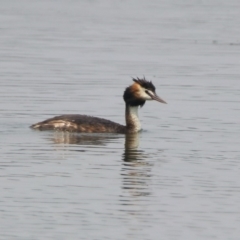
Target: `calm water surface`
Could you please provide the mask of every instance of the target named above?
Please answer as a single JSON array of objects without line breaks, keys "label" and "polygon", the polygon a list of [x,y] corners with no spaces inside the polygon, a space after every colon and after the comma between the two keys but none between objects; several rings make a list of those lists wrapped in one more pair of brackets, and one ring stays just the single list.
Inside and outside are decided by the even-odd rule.
[{"label": "calm water surface", "polygon": [[[0,10],[0,57],[1,61],[0,76],[0,149],[1,153],[0,172],[0,213],[0,239],[138,239],[143,240],[162,239],[240,239],[240,150],[239,145],[240,133],[240,70],[239,66],[240,52],[240,1],[222,1],[130,1],[31,1],[20,1],[6,1]],[[131,77],[144,76],[154,82],[158,93],[168,104],[149,102],[139,111],[144,131],[139,134],[129,136],[110,134],[74,134],[32,131],[28,125],[58,114],[75,113],[87,114],[106,118],[124,124],[124,104],[122,98],[123,91],[131,82]]]}]

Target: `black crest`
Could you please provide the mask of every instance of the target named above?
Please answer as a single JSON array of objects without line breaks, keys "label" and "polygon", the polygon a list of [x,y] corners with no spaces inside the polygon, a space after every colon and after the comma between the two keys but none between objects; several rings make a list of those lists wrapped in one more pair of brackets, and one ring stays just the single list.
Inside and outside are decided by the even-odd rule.
[{"label": "black crest", "polygon": [[[134,92],[136,88],[133,88],[133,86],[131,86],[127,88],[126,89],[123,96],[125,102],[131,106],[141,106],[141,107],[145,104],[145,100],[137,97]],[[153,91],[151,92],[155,92],[155,87],[152,83],[152,82],[146,80],[145,78],[141,79],[137,78],[133,78],[133,81],[140,85],[140,86],[144,88]]]},{"label": "black crest", "polygon": [[151,81],[147,81],[145,78],[145,76],[143,79],[135,78],[133,78],[133,81],[137,83],[144,88],[153,91],[151,92],[155,92],[155,88],[156,89],[152,82]]}]

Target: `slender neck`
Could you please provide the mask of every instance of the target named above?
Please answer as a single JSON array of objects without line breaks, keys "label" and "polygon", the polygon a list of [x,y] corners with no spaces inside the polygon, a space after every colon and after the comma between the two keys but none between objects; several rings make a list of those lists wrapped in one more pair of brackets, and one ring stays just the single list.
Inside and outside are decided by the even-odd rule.
[{"label": "slender neck", "polygon": [[141,130],[141,125],[140,121],[138,117],[138,106],[131,106],[127,104],[126,105],[126,109],[125,113],[126,123],[127,131],[130,132],[137,132]]}]

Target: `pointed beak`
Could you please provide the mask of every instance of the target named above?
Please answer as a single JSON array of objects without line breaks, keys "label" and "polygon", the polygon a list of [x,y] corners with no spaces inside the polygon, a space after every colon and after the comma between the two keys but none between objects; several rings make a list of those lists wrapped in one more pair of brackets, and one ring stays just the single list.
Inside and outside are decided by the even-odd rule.
[{"label": "pointed beak", "polygon": [[156,95],[153,95],[151,96],[153,100],[155,100],[162,103],[167,104],[165,101],[155,94]]}]

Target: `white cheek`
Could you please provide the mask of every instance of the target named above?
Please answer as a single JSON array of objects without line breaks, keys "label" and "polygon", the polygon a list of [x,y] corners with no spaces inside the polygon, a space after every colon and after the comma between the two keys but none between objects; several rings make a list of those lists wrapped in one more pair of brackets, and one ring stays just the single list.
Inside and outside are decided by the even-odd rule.
[{"label": "white cheek", "polygon": [[[145,100],[152,100],[152,99],[146,92],[145,93],[146,89],[141,89],[140,94],[141,98],[143,98]],[[148,89],[147,91],[149,91]],[[150,90],[150,92],[151,92],[151,91]]]},{"label": "white cheek", "polygon": [[[140,94],[141,98],[143,98],[145,100],[152,100],[152,98],[145,92],[146,90],[145,89],[141,89]],[[152,91],[148,90],[147,91],[151,94],[149,95],[154,95],[154,93]]]},{"label": "white cheek", "polygon": [[[150,90],[148,90],[149,94],[152,96],[156,95]],[[149,96],[149,100],[153,100],[152,97],[151,97],[147,94]]]},{"label": "white cheek", "polygon": [[145,93],[146,95],[146,100],[152,100],[152,99],[149,95]]},{"label": "white cheek", "polygon": [[[146,100],[153,100],[152,97],[150,95],[152,95],[153,97],[154,93],[151,90],[147,90],[148,91],[148,94],[144,90],[145,98]],[[149,95],[149,94],[151,94]]]},{"label": "white cheek", "polygon": [[141,99],[142,97],[144,100],[148,100],[149,99],[149,95],[147,93],[146,95],[145,89],[141,89],[140,92]]}]

